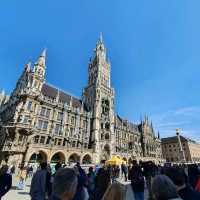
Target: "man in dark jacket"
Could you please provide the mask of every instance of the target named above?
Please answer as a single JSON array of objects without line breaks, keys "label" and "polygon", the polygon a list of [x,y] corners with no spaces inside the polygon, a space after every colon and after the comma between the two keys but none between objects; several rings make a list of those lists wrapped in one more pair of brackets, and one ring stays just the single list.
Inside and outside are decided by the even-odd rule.
[{"label": "man in dark jacket", "polygon": [[99,169],[95,179],[95,186],[94,195],[90,198],[93,200],[101,200],[106,190],[107,189],[111,182],[111,174],[109,169],[104,165],[103,167]]},{"label": "man in dark jacket", "polygon": [[133,165],[130,171],[130,176],[132,189],[134,193],[135,199],[136,200],[144,200],[144,178],[142,170],[140,166],[138,165],[136,160],[133,160]]},{"label": "man in dark jacket", "polygon": [[7,173],[8,169],[8,167],[9,166],[5,165],[1,167],[0,172],[0,200],[1,200],[1,199],[10,189],[12,185],[12,177],[11,175]]},{"label": "man in dark jacket", "polygon": [[179,196],[184,200],[200,200],[200,193],[194,190],[190,185],[186,183],[186,176],[183,169],[179,168],[171,167],[172,168],[168,168],[165,173],[174,183],[176,185]]}]

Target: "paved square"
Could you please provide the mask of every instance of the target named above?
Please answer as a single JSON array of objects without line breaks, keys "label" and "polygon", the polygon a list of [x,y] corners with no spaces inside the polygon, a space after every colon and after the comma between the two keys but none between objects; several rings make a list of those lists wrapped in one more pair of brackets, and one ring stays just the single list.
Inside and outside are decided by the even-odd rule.
[{"label": "paved square", "polygon": [[4,200],[31,200],[29,193],[30,189],[31,180],[30,178],[28,179],[27,180],[25,184],[25,188],[23,190],[19,190],[17,187],[17,186],[19,179],[14,176],[13,177],[13,181],[12,185],[13,185],[11,190],[1,199]]}]

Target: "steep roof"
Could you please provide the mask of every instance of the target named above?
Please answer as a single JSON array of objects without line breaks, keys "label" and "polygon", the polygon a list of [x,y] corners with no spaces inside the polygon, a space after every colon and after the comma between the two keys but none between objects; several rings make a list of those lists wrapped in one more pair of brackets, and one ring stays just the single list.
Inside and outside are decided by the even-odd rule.
[{"label": "steep roof", "polygon": [[[178,141],[178,140],[177,136],[175,136],[171,137],[163,138],[161,139],[162,143],[174,143]],[[188,141],[185,137],[181,136],[180,137],[181,141],[184,142]]]},{"label": "steep roof", "polygon": [[127,120],[123,119],[118,115],[116,115],[115,118],[115,123],[116,127],[122,126],[126,126],[128,128],[132,131],[138,131],[138,125],[136,124],[134,124],[130,122]]},{"label": "steep roof", "polygon": [[50,85],[51,84],[44,83],[42,87],[42,94],[45,96],[55,99],[58,97],[59,97],[59,102],[65,103],[69,105],[70,105],[70,101],[72,100],[72,107],[81,108],[82,102],[81,100],[61,90],[55,87]]}]

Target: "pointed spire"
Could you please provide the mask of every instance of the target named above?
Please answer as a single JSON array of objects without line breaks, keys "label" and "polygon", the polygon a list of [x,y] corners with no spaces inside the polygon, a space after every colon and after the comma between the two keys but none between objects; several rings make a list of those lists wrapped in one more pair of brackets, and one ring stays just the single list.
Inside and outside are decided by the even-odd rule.
[{"label": "pointed spire", "polygon": [[29,61],[25,66],[25,71],[29,72],[31,69],[31,61]]},{"label": "pointed spire", "polygon": [[102,44],[103,42],[103,36],[102,32],[100,32],[100,36],[99,40]]},{"label": "pointed spire", "polygon": [[39,64],[41,66],[45,67],[46,55],[46,49],[44,49],[38,59],[37,64]]},{"label": "pointed spire", "polygon": [[158,130],[158,139],[160,139],[160,134]]},{"label": "pointed spire", "polygon": [[153,124],[151,120],[151,127],[153,130]]},{"label": "pointed spire", "polygon": [[4,96],[5,96],[5,92],[4,88],[1,92],[1,95]]},{"label": "pointed spire", "polygon": [[45,48],[42,52],[40,56],[41,57],[46,57],[46,53],[47,49]]}]

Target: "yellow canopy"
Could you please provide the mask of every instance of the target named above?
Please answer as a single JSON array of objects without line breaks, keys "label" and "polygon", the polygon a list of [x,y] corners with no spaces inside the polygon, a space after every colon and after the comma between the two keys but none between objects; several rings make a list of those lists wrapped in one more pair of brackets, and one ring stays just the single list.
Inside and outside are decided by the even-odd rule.
[{"label": "yellow canopy", "polygon": [[116,156],[113,156],[111,159],[106,161],[106,164],[109,165],[109,164],[112,165],[120,165],[125,161],[123,160],[122,160]]}]

